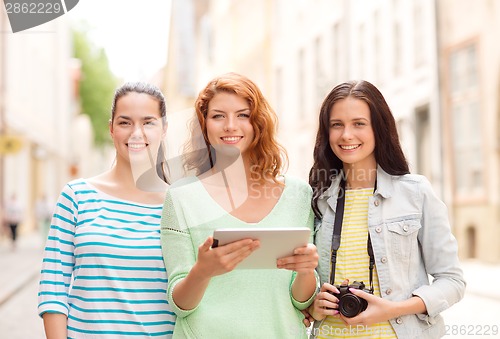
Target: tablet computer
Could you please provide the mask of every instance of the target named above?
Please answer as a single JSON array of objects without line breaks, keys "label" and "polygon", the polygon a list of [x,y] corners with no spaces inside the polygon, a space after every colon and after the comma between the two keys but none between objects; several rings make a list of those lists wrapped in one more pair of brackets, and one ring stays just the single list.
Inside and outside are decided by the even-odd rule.
[{"label": "tablet computer", "polygon": [[276,259],[292,255],[295,248],[307,245],[309,241],[310,229],[306,227],[288,227],[286,228],[238,228],[216,229],[213,234],[214,242],[212,247],[216,247],[240,240],[245,239],[256,239],[260,240],[260,247],[251,254],[235,267],[238,269],[276,269]]}]

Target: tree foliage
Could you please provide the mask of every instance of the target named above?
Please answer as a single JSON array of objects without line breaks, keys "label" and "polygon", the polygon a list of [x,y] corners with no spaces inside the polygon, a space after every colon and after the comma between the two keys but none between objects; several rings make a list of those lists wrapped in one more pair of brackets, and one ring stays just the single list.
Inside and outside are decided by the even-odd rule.
[{"label": "tree foliage", "polygon": [[79,91],[82,113],[87,114],[91,120],[95,138],[96,145],[101,146],[109,142],[108,123],[110,116],[110,111],[114,93],[118,81],[110,70],[108,60],[104,49],[98,48],[91,43],[83,30],[73,30],[73,47],[74,57],[81,61],[81,77],[79,85]]}]

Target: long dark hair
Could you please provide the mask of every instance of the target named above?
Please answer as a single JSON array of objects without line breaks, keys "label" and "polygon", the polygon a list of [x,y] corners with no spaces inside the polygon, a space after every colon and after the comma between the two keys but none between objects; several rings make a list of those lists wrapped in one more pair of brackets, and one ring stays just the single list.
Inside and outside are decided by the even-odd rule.
[{"label": "long dark hair", "polygon": [[389,107],[382,94],[374,85],[367,81],[351,81],[339,84],[327,95],[322,104],[319,116],[319,125],[313,154],[314,162],[309,174],[309,182],[313,190],[312,207],[317,217],[322,217],[317,205],[318,198],[325,190],[329,188],[334,178],[342,174],[343,163],[334,153],[330,147],[329,138],[330,115],[334,104],[340,100],[350,97],[364,101],[369,106],[371,122],[375,139],[375,146],[374,153],[377,164],[387,173],[393,175],[403,175],[409,173],[409,167],[400,144],[395,120]]},{"label": "long dark hair", "polygon": [[[159,103],[159,108],[163,128],[167,124],[166,109],[166,101],[164,96],[159,88],[151,84],[144,82],[127,82],[117,89],[115,92],[111,109],[111,116],[110,123],[112,124],[115,117],[116,108],[118,100],[129,93],[133,93],[146,94],[150,96]],[[166,163],[165,148],[162,141],[160,144],[158,151],[156,165],[156,173],[164,182],[169,183],[168,174],[169,171],[167,161]]]}]

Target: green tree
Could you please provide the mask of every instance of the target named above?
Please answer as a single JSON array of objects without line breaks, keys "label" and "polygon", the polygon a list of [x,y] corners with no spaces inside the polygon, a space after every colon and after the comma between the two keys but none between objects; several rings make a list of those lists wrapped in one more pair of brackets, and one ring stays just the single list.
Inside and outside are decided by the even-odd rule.
[{"label": "green tree", "polygon": [[74,57],[81,61],[81,77],[79,86],[79,90],[82,113],[86,114],[90,117],[95,137],[95,141],[96,145],[101,146],[109,142],[108,127],[108,123],[110,116],[111,105],[115,89],[117,84],[117,80],[113,73],[111,72],[106,54],[102,48],[98,48],[91,43],[87,37],[84,30],[73,30],[73,47]]}]

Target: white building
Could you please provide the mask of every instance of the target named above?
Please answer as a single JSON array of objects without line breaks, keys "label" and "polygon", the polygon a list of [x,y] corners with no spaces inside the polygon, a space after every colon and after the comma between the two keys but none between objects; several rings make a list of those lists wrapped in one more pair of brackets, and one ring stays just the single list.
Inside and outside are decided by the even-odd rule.
[{"label": "white building", "polygon": [[2,11],[1,23],[2,31],[2,42],[0,46],[0,53],[2,61],[2,109],[1,130],[2,134],[12,136],[21,142],[21,147],[18,152],[2,154],[2,164],[1,192],[2,200],[15,193],[24,206],[25,216],[19,232],[29,231],[35,226],[34,203],[43,193],[53,200],[57,197],[64,184],[75,174],[75,166],[79,160],[75,151],[91,142],[92,135],[81,138],[80,132],[82,123],[77,118],[79,108],[74,76],[78,74],[78,66],[71,58],[72,49],[69,27],[64,16],[42,25],[19,33],[10,33],[10,28]]},{"label": "white building", "polygon": [[427,175],[437,190],[441,191],[441,155],[439,151],[441,143],[438,88],[434,0],[417,1],[357,0],[348,1],[336,0],[294,1],[278,0],[274,2],[273,39],[273,66],[275,85],[275,99],[288,149],[293,156],[290,169],[305,176],[312,163],[312,153],[319,110],[322,100],[333,87],[343,81],[363,79],[371,82],[379,88],[386,98],[398,122],[403,146],[413,171]]}]

